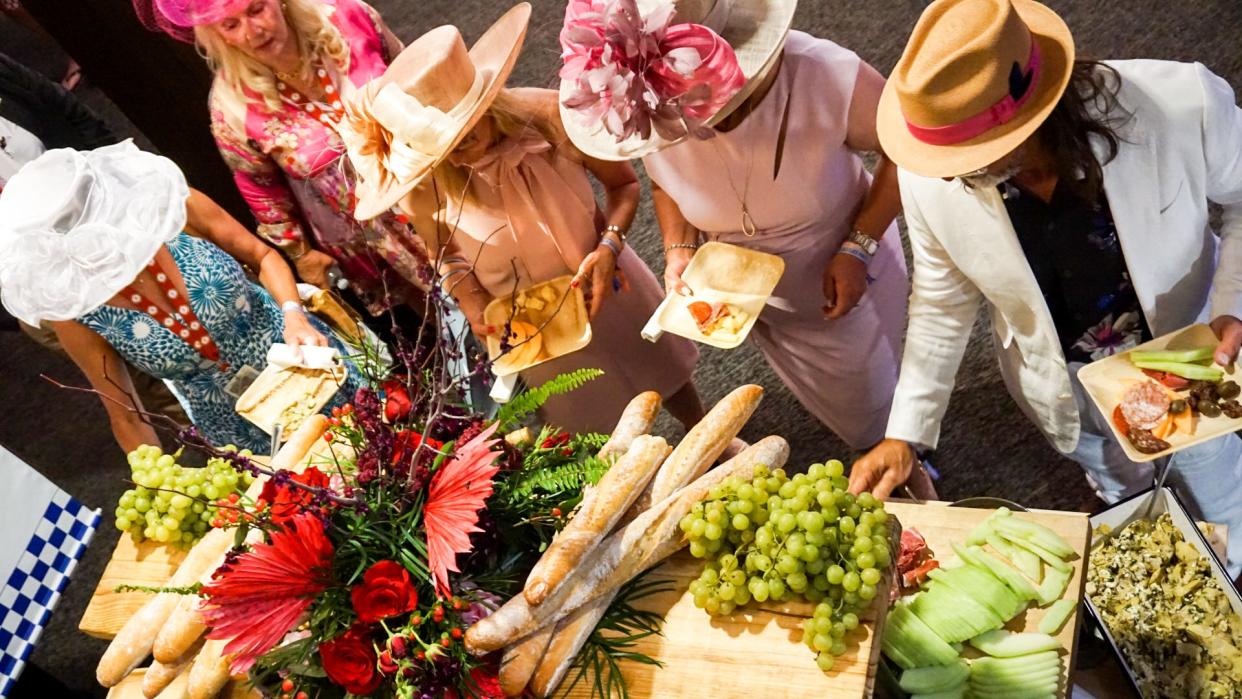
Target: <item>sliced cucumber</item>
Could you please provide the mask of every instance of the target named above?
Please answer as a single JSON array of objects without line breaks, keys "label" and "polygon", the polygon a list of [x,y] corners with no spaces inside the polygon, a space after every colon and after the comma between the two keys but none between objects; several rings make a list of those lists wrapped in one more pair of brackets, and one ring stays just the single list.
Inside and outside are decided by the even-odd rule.
[{"label": "sliced cucumber", "polygon": [[1003,630],[995,630],[980,635],[970,640],[971,645],[993,657],[1007,658],[1029,655],[1050,650],[1059,650],[1063,648],[1061,642],[1053,636],[1043,633],[1015,633]]},{"label": "sliced cucumber", "polygon": [[1051,605],[1038,625],[1038,629],[1041,633],[1056,634],[1068,619],[1077,606],[1077,602],[1069,599],[1059,599]]},{"label": "sliced cucumber", "polygon": [[934,580],[954,588],[958,592],[971,596],[998,614],[1004,623],[1019,613],[1022,601],[1003,583],[988,572],[971,565],[962,565],[961,567],[945,570],[934,570],[928,575]]},{"label": "sliced cucumber", "polygon": [[955,688],[965,683],[970,674],[969,667],[965,661],[959,659],[956,663],[948,665],[914,668],[906,670],[902,673],[899,682],[900,688],[912,694],[921,693],[941,692]]},{"label": "sliced cucumber", "polygon": [[1035,542],[1023,539],[1016,539],[1007,535],[1002,533],[1002,538],[1019,547],[1027,550],[1035,554],[1052,568],[1064,572],[1071,569],[1071,565],[1065,561],[1058,555],[1044,548]]},{"label": "sliced cucumber", "polygon": [[1129,353],[1129,357],[1132,362],[1160,362],[1197,363],[1213,359],[1216,347],[1212,345],[1188,350],[1161,350],[1133,351]]},{"label": "sliced cucumber", "polygon": [[954,543],[953,548],[959,557],[971,564],[986,570],[1007,585],[1020,599],[1031,600],[1039,600],[1039,591],[1018,572],[981,548],[975,547],[964,548]]},{"label": "sliced cucumber", "polygon": [[1134,361],[1134,365],[1139,368],[1168,373],[1188,379],[1215,382],[1221,381],[1224,377],[1224,371],[1217,367],[1186,363],[1151,361]]},{"label": "sliced cucumber", "polygon": [[1012,540],[1017,539],[1031,542],[1063,559],[1076,555],[1074,549],[1061,537],[1046,526],[1033,522],[1015,517],[996,519],[994,526],[997,531]]},{"label": "sliced cucumber", "polygon": [[999,533],[993,532],[987,539],[987,543],[1000,554],[1006,558],[1022,573],[1036,583],[1040,582],[1042,578],[1042,561],[1037,555],[1026,549],[1013,544],[1002,537]]},{"label": "sliced cucumber", "polygon": [[1040,607],[1045,606],[1059,599],[1064,595],[1071,577],[1071,572],[1054,569],[1050,569],[1045,573],[1045,578],[1038,591]]}]

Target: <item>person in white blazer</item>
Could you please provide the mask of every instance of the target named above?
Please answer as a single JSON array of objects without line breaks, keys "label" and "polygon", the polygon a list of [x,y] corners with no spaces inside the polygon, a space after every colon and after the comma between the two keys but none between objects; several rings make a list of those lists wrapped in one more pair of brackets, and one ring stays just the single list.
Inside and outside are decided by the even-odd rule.
[{"label": "person in white blazer", "polygon": [[[1147,60],[1076,62],[1070,30],[1052,10],[1032,0],[936,0],[923,13],[881,99],[877,122],[883,149],[896,162],[914,265],[904,357],[885,440],[852,466],[851,490],[870,489],[881,498],[922,470],[916,453],[934,447],[978,307],[987,302],[1002,376],[1013,398],[1057,450],[1080,462],[1100,497],[1110,503],[1152,485],[1152,465],[1130,462],[1075,378],[1080,362],[1094,360],[1196,322],[1210,322],[1219,339],[1215,360],[1225,365],[1235,361],[1242,338],[1242,118],[1230,85],[1200,64]],[[1231,434],[1174,454],[1170,479],[1206,520],[1230,525],[1229,568],[1236,576],[1242,562],[1242,439]],[[1216,232],[1209,223],[1209,202],[1223,206],[1222,224]],[[1091,292],[1112,274],[1116,283],[1098,304]],[[1088,274],[1072,274],[1086,263]]]}]

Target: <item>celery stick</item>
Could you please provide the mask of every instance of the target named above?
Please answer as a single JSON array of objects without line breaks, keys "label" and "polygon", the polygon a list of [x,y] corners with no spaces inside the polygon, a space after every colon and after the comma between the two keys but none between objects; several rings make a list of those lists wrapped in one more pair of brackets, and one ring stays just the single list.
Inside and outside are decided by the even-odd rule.
[{"label": "celery stick", "polygon": [[1033,541],[1015,538],[1002,534],[1003,538],[1008,541],[1035,554],[1052,568],[1064,572],[1070,570],[1071,566],[1056,554],[1049,551]]},{"label": "celery stick", "polygon": [[1197,348],[1185,350],[1132,351],[1128,354],[1132,362],[1164,362],[1187,363],[1197,363],[1213,359],[1216,346],[1205,346]]},{"label": "celery stick", "polygon": [[1053,603],[1039,624],[1038,629],[1041,633],[1054,634],[1058,632],[1068,619],[1071,614],[1077,606],[1077,601],[1066,599],[1059,599]]},{"label": "celery stick", "polygon": [[1019,539],[1032,542],[1044,549],[1062,558],[1068,558],[1074,556],[1076,552],[1063,538],[1047,527],[1038,523],[1014,517],[996,521],[994,526],[998,532],[1010,539]]},{"label": "celery stick", "polygon": [[906,670],[900,675],[899,686],[905,691],[911,693],[926,693],[950,690],[964,683],[969,676],[969,668],[965,661],[959,659],[956,663],[948,665],[914,668]]},{"label": "celery stick", "polygon": [[1042,565],[1041,560],[1036,554],[1012,544],[1002,538],[1000,534],[994,532],[986,538],[989,545],[1013,564],[1013,566],[1033,581],[1038,582],[1042,581]]},{"label": "celery stick", "polygon": [[1063,648],[1061,642],[1056,638],[1045,633],[1015,633],[1003,630],[995,630],[980,635],[970,640],[970,644],[992,657],[1012,657],[1023,656],[1050,650],[1059,650]]},{"label": "celery stick", "polygon": [[1010,587],[1020,599],[1035,600],[1039,598],[1039,591],[1019,573],[989,553],[978,547],[971,547],[967,548],[954,544],[953,548],[959,557],[971,564],[986,570]]},{"label": "celery stick", "polygon": [[1215,382],[1222,380],[1224,376],[1223,370],[1214,366],[1206,366],[1194,364],[1171,362],[1143,362],[1135,361],[1134,363],[1138,368],[1164,372],[1192,380],[1201,380]]},{"label": "celery stick", "polygon": [[1045,606],[1061,598],[1068,586],[1071,575],[1071,571],[1062,571],[1055,569],[1050,569],[1046,572],[1045,579],[1038,589],[1040,606]]}]

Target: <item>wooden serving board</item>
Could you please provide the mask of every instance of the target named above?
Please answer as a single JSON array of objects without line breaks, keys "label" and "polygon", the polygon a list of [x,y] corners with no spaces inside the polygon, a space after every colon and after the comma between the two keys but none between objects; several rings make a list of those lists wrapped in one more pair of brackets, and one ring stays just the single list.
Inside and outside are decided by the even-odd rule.
[{"label": "wooden serving board", "polygon": [[[872,696],[879,653],[874,631],[885,612],[874,607],[850,638],[850,649],[828,673],[817,669],[813,653],[802,644],[802,621],[811,615],[813,606],[804,602],[746,610],[728,617],[712,617],[695,607],[687,586],[701,571],[702,563],[682,551],[651,574],[672,582],[672,591],[642,599],[636,606],[664,615],[663,635],[638,640],[634,649],[663,662],[663,668],[624,661],[621,666],[632,697],[805,698],[852,698]],[[896,516],[905,528],[913,527],[923,535],[939,561],[953,559],[952,542],[964,542],[969,531],[993,510],[946,507],[947,503],[916,504],[892,500],[885,509]],[[1066,595],[1081,599],[1084,584],[1083,561],[1089,542],[1089,524],[1086,514],[1044,511],[1014,514],[1050,527],[1080,553]],[[1076,611],[1058,635],[1065,648],[1066,689],[1074,658],[1079,615]],[[1035,630],[1046,611],[1032,608],[1009,623],[1010,630]],[[590,698],[589,679],[559,696],[575,699]],[[571,681],[576,670],[566,676]]]},{"label": "wooden serving board", "polygon": [[[107,695],[107,699],[146,699],[142,687],[145,669],[139,669],[134,671],[119,684],[110,689]],[[246,686],[245,681],[231,680],[217,696],[218,699],[261,699],[261,694],[257,691]]]}]

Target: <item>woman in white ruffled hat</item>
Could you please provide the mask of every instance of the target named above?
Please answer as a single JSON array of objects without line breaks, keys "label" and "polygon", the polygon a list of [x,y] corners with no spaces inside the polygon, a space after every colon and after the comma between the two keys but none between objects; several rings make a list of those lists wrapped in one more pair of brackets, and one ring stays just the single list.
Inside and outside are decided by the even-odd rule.
[{"label": "woman in white ruffled hat", "polygon": [[[0,196],[0,297],[10,314],[34,326],[48,320],[65,349],[103,398],[117,442],[127,452],[143,444],[160,444],[152,427],[131,406],[138,408],[125,362],[155,377],[169,380],[179,393],[196,428],[212,443],[266,451],[271,438],[235,413],[235,399],[226,389],[244,367],[262,370],[271,344],[328,345],[326,329],[303,312],[292,272],[283,259],[206,196],[188,187],[182,173],[171,160],[141,151],[128,141],[90,151],[52,149],[27,165],[8,182]],[[256,271],[262,287],[248,280],[242,265]]]},{"label": "woman in white ruffled hat", "polygon": [[[764,310],[751,336],[773,370],[807,410],[854,448],[865,449],[882,439],[897,375],[909,285],[894,218],[901,208],[894,169],[881,154],[874,178],[864,168],[861,151],[879,151],[874,114],[885,79],[848,48],[789,28],[797,0],[570,0],[562,33],[561,107],[566,130],[576,146],[590,156],[613,160],[641,158],[652,181],[655,208],[666,246],[665,287],[669,293],[692,293],[679,277],[702,240],[719,241],[778,255],[785,260],[785,272],[773,295],[786,303]],[[700,47],[690,56],[678,42]]]},{"label": "woman in white ruffled hat", "polygon": [[[438,262],[442,287],[456,298],[478,336],[505,332],[485,325],[482,313],[488,302],[541,282],[572,274],[588,294],[593,335],[587,347],[523,371],[521,376],[532,385],[577,368],[601,368],[606,374],[568,395],[551,399],[540,413],[545,421],[571,430],[605,432],[613,428],[627,402],[640,391],[658,390],[671,414],[689,427],[703,416],[702,404],[690,378],[698,353],[690,342],[669,336],[654,345],[641,340],[640,330],[662,298],[657,278],[623,242],[640,198],[637,177],[628,163],[608,163],[583,156],[566,138],[557,111],[555,94],[547,90],[504,90],[504,83],[521,49],[531,7],[523,2],[506,13],[468,50],[454,26],[438,27],[412,43],[383,74],[349,100],[339,128],[359,179],[357,216],[374,216],[400,204]],[[595,178],[607,192],[604,207],[597,204],[588,175]]]}]

